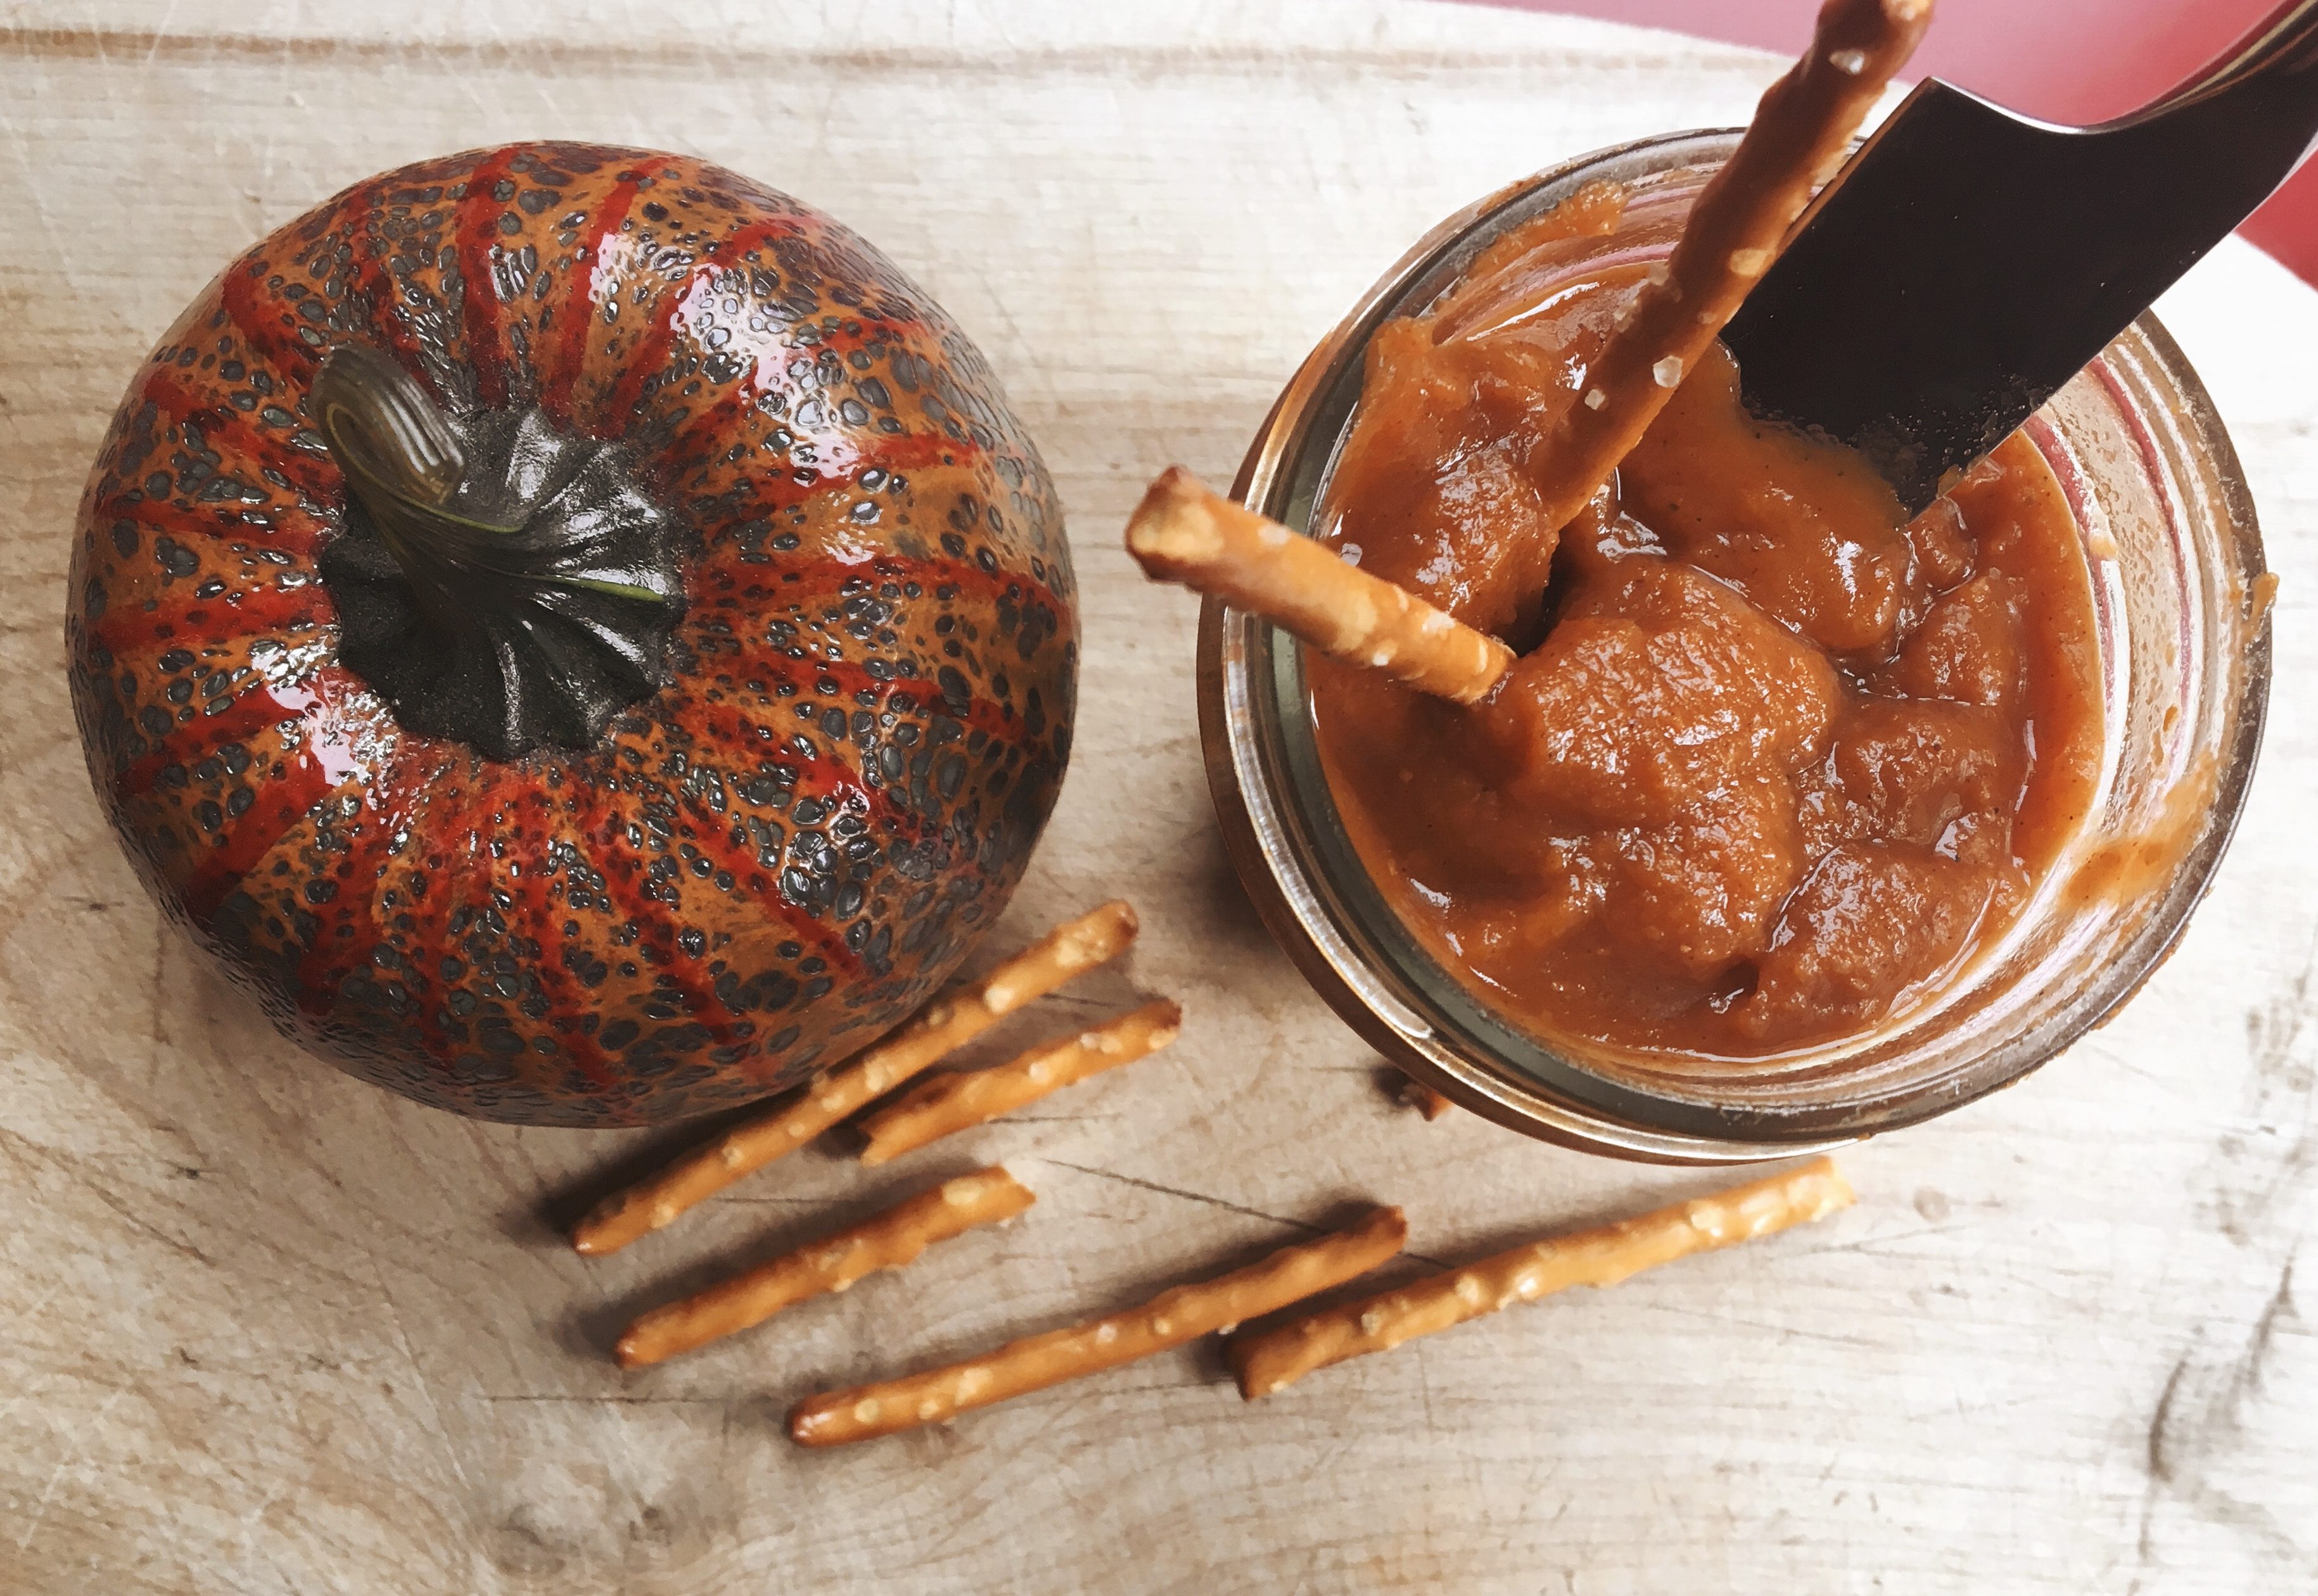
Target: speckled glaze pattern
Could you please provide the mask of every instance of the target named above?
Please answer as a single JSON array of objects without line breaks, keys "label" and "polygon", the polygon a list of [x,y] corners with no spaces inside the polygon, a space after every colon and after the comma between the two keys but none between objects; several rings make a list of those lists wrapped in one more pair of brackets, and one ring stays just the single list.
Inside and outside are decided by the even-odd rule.
[{"label": "speckled glaze pattern", "polygon": [[[418,163],[354,187],[255,246],[189,307],[130,384],[81,503],[67,628],[74,696],[94,782],[147,881],[298,1036],[357,1075],[427,1103],[497,1120],[600,1126],[661,1121],[770,1094],[842,1058],[898,1022],[949,974],[1011,892],[1056,796],[1068,753],[1078,646],[1073,577],[1051,480],[977,352],[932,303],[862,239],[790,198],[692,158],[600,147],[535,143]],[[337,655],[337,625],[317,553],[342,529],[345,488],[304,408],[319,357],[343,340],[366,341],[408,365],[454,414],[538,405],[573,432],[632,441],[644,486],[685,525],[687,611],[671,643],[668,686],[618,717],[597,749],[504,764],[409,731]]]}]

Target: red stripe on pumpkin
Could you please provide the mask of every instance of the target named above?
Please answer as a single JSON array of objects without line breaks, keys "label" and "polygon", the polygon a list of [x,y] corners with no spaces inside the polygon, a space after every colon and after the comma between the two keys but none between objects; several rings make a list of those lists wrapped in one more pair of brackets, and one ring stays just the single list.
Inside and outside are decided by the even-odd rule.
[{"label": "red stripe on pumpkin", "polygon": [[188,597],[152,608],[109,611],[90,625],[91,636],[115,657],[169,644],[189,647],[239,643],[253,635],[282,635],[296,627],[328,624],[337,617],[323,588],[311,583],[293,588],[267,587],[232,592],[211,598]]},{"label": "red stripe on pumpkin", "polygon": [[[223,901],[319,803],[346,786],[365,784],[371,770],[356,750],[351,729],[340,724],[337,718],[352,694],[361,690],[349,676],[333,668],[317,672],[301,685],[254,688],[244,699],[265,698],[256,724],[260,727],[291,718],[300,722],[304,736],[284,761],[284,773],[256,789],[256,801],[196,867],[184,888],[186,907],[197,924],[207,924]],[[214,747],[237,739],[220,738]],[[224,722],[232,712],[211,719]]]},{"label": "red stripe on pumpkin", "polygon": [[[927,821],[914,811],[896,804],[883,790],[867,785],[855,768],[838,758],[797,752],[778,727],[758,722],[738,708],[672,693],[661,700],[662,723],[686,731],[696,741],[735,755],[752,749],[755,759],[793,766],[798,771],[794,794],[819,800],[834,811],[848,811],[897,835],[915,837],[926,830]],[[817,728],[797,721],[795,729],[825,737]]]},{"label": "red stripe on pumpkin", "polygon": [[858,956],[845,944],[842,936],[787,899],[778,884],[778,870],[767,871],[753,851],[732,844],[730,838],[732,821],[687,794],[684,800],[685,812],[696,824],[685,833],[714,865],[732,874],[737,883],[748,884],[757,903],[770,911],[784,929],[812,951],[822,955],[834,972],[850,976],[864,968]]},{"label": "red stripe on pumpkin", "polygon": [[527,147],[514,144],[493,152],[471,170],[454,218],[454,244],[462,280],[463,327],[468,363],[475,376],[480,400],[488,408],[504,407],[509,399],[499,303],[491,265],[493,241],[506,203],[492,197],[498,183],[511,178],[514,161]]},{"label": "red stripe on pumpkin", "polygon": [[284,722],[304,722],[319,709],[334,706],[362,688],[350,674],[335,666],[323,668],[297,685],[261,685],[244,691],[224,710],[180,724],[156,749],[130,766],[116,778],[116,790],[126,798],[151,790],[164,770],[175,764],[193,763],[231,743],[241,742]]},{"label": "red stripe on pumpkin", "polygon": [[[607,251],[616,240],[645,182],[667,169],[673,157],[640,162],[618,175],[614,189],[603,200],[593,238],[575,258],[554,313],[565,318],[557,331],[553,365],[546,374],[543,402],[548,412],[576,431],[582,430],[571,410],[571,395],[585,364],[587,341],[606,298],[618,287],[605,258]],[[576,291],[583,259],[586,263],[585,296]]]},{"label": "red stripe on pumpkin", "polygon": [[[397,760],[373,776],[364,797],[370,814],[350,835],[348,852],[339,856],[331,874],[341,883],[341,891],[326,904],[311,906],[319,925],[315,937],[301,956],[294,987],[301,1008],[313,1014],[326,1014],[346,977],[372,962],[374,953],[388,941],[377,925],[373,911],[393,865],[390,844],[409,823],[407,805],[419,789]],[[414,990],[421,1033],[439,1058],[443,1033],[433,1022],[421,990]],[[343,937],[335,935],[343,927],[354,933]],[[347,883],[357,889],[352,897],[344,889]]]},{"label": "red stripe on pumpkin", "polygon": [[384,231],[387,179],[395,174],[383,174],[361,187],[343,209],[348,217],[356,288],[369,304],[369,327],[397,363],[417,375],[426,369],[409,333],[394,313],[401,302],[400,285],[386,263],[390,246]]},{"label": "red stripe on pumpkin", "polygon": [[[881,551],[853,558],[832,552],[769,567],[703,562],[718,578],[745,576],[751,579],[750,590],[768,603],[803,604],[816,596],[832,605],[842,602],[845,584],[857,578],[871,580],[874,588],[886,583],[917,583],[927,596],[947,587],[991,603],[1010,598],[1018,605],[1034,596],[1059,613],[1069,605],[1047,586],[1025,573],[1004,567],[988,572],[974,562],[939,556],[918,557]],[[712,602],[714,597],[704,583],[695,582],[696,596]]]},{"label": "red stripe on pumpkin", "polygon": [[666,308],[633,351],[614,393],[606,423],[613,436],[625,434],[648,380],[660,374],[668,363],[678,337],[692,319],[696,302],[704,296],[714,296],[716,278],[744,261],[749,252],[778,236],[797,236],[805,231],[802,223],[791,216],[767,216],[708,246],[679,290],[660,299]]},{"label": "red stripe on pumpkin", "polygon": [[[899,441],[858,461],[848,460],[835,470],[813,469],[812,480],[800,481],[790,472],[756,477],[750,496],[736,505],[710,507],[714,512],[702,526],[705,546],[696,567],[751,583],[766,582],[768,567],[730,557],[734,548],[729,534],[739,527],[773,519],[822,494],[847,489],[868,496],[873,491],[859,487],[859,476],[874,468],[902,478],[931,463],[952,464],[957,455],[975,453],[974,445],[909,434],[907,447]],[[776,568],[783,582],[794,584],[803,573],[856,570],[869,565],[895,578],[946,583],[990,598],[1003,597],[1010,584],[1021,589],[1017,598],[1037,596],[1059,611],[1068,605],[1048,584],[1029,573],[1005,566],[986,571],[977,562],[941,556],[914,557],[864,549],[856,556],[826,550],[814,560],[797,560]],[[665,495],[670,491],[669,475],[686,462],[664,453],[655,468],[655,486]],[[847,448],[849,439],[811,439],[824,454]],[[847,529],[822,533],[824,542],[843,540]],[[968,536],[988,536],[979,522]],[[899,507],[888,502],[885,510],[898,513]]]},{"label": "red stripe on pumpkin", "polygon": [[220,284],[220,301],[229,319],[251,359],[263,363],[292,385],[302,389],[318,363],[319,356],[298,334],[299,321],[289,302],[274,297],[265,280],[269,261],[246,256],[229,268]]},{"label": "red stripe on pumpkin", "polygon": [[[962,442],[940,434],[915,433],[888,434],[833,429],[802,434],[801,441],[811,445],[819,460],[810,468],[756,472],[750,479],[752,492],[741,504],[722,512],[706,529],[711,534],[723,527],[787,510],[822,493],[858,487],[860,476],[874,468],[894,476],[980,456],[984,451],[969,440]],[[655,485],[666,492],[682,471],[708,466],[733,441],[704,432],[708,448],[686,451],[685,440],[713,418],[731,394],[693,423],[688,423],[649,466]],[[718,421],[722,428],[746,410],[745,403]]]},{"label": "red stripe on pumpkin", "polygon": [[647,870],[642,857],[628,848],[624,820],[603,802],[606,789],[590,785],[581,788],[581,832],[617,910],[638,927],[640,948],[648,948],[654,956],[642,962],[646,968],[666,975],[683,1000],[686,1011],[699,1020],[720,1044],[732,1046],[741,1040],[736,1028],[741,1022],[707,986],[689,975],[678,962],[691,959],[676,943],[679,928],[670,919],[665,905],[637,888]]},{"label": "red stripe on pumpkin", "polygon": [[[760,678],[820,693],[820,680],[834,681],[840,695],[848,716],[859,705],[857,695],[873,693],[881,705],[898,693],[905,693],[921,704],[996,737],[1013,739],[1025,733],[1024,722],[1008,706],[981,695],[969,696],[962,710],[947,698],[936,682],[921,676],[883,678],[871,676],[865,667],[850,662],[813,659],[798,659],[768,646],[736,645],[730,652],[697,650],[707,674]],[[819,728],[799,722],[798,727],[821,736]]]},{"label": "red stripe on pumpkin", "polygon": [[[413,892],[409,946],[440,955],[450,950],[449,924],[461,901],[467,873],[481,856],[469,819],[471,789],[453,782],[447,772],[438,771],[420,787],[424,799],[410,825],[413,835],[424,840],[420,860],[425,868],[426,892],[416,892],[417,870],[407,878]],[[438,969],[425,972],[429,995],[420,1004],[419,1022],[436,1063],[448,1068],[454,1050],[439,1013],[446,996]],[[311,993],[316,989],[301,982],[301,991]]]},{"label": "red stripe on pumpkin", "polygon": [[[768,390],[778,385],[785,372],[775,371],[769,382],[760,384],[756,378],[766,370],[768,355],[808,353],[811,359],[826,350],[841,354],[876,343],[873,331],[902,336],[922,327],[921,322],[877,318],[866,325],[858,337],[841,334],[823,336],[812,345],[784,343],[759,352],[748,370],[728,385],[714,403],[683,421],[674,432],[655,469],[663,480],[685,465],[697,465],[729,447],[733,440],[724,435]],[[907,450],[922,441],[941,447],[919,453],[939,453],[943,448],[977,454],[982,451],[969,439],[960,443],[943,435],[876,433],[858,435],[848,432],[818,435],[813,440],[819,449],[834,449],[863,464],[902,469],[897,457],[889,461],[890,450]]]},{"label": "red stripe on pumpkin", "polygon": [[336,494],[342,480],[328,460],[292,446],[288,435],[269,434],[256,420],[219,397],[203,397],[184,384],[174,366],[153,367],[140,387],[140,395],[164,414],[180,422],[200,420],[210,424],[204,435],[213,444],[220,435],[230,440],[255,470],[271,467],[288,479],[293,489],[310,495]]},{"label": "red stripe on pumpkin", "polygon": [[207,926],[222,902],[292,829],[337,788],[325,767],[300,758],[277,782],[272,783],[217,847],[203,857],[184,887],[186,908],[196,924]]},{"label": "red stripe on pumpkin", "polygon": [[608,1057],[582,1024],[593,1011],[593,1000],[562,963],[564,914],[556,913],[550,901],[549,880],[542,865],[547,853],[545,840],[557,826],[556,803],[552,791],[537,787],[517,795],[537,809],[541,845],[526,850],[516,850],[508,863],[507,885],[521,907],[525,920],[539,941],[540,952],[535,967],[558,1034],[570,1060],[598,1090],[610,1091],[618,1080]]},{"label": "red stripe on pumpkin", "polygon": [[[99,501],[91,513],[92,522],[107,530],[120,521],[229,543],[241,541],[291,555],[308,564],[327,524],[299,507],[270,506],[262,512],[274,521],[270,527],[246,520],[247,510],[218,505],[181,505],[175,501],[113,497]],[[295,517],[286,522],[280,517],[288,509]]]},{"label": "red stripe on pumpkin", "polygon": [[753,408],[764,391],[754,381],[758,367],[756,363],[729,386],[714,403],[680,425],[651,465],[655,481],[665,486],[683,469],[705,464],[739,441],[729,435],[742,417]]}]

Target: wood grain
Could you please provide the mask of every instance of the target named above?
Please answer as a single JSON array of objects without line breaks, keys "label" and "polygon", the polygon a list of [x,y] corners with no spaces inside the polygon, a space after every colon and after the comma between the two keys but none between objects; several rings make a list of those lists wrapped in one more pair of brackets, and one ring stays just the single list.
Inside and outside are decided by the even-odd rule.
[{"label": "wood grain", "polygon": [[[422,0],[381,8],[227,0],[31,0],[0,14],[0,100],[11,220],[0,240],[0,1589],[34,1592],[2307,1592],[2318,1573],[2318,860],[2305,819],[2318,771],[2318,398],[2306,379],[2318,300],[2242,245],[2225,246],[2166,308],[2230,418],[2285,578],[2266,767],[2227,867],[2179,953],[2121,1019],[2015,1091],[1846,1160],[1862,1203],[1824,1226],[1439,1336],[1243,1409],[1211,1348],[1187,1349],[882,1446],[808,1457],[779,1428],[796,1395],[965,1353],[1268,1251],[1366,1199],[1405,1205],[1416,1255],[1454,1258],[1702,1191],[1712,1179],[1622,1166],[1535,1146],[1464,1115],[1426,1126],[1375,1089],[1377,1064],[1300,985],[1228,877],[1199,774],[1189,672],[1195,603],[1132,576],[1117,538],[1142,483],[1171,459],[1224,480],[1292,364],[1409,238],[1478,193],[1563,156],[1656,130],[1737,121],[1777,67],[1766,58],[1592,23],[1389,0],[690,4]],[[58,619],[72,506],[133,363],[231,251],[349,181],[426,153],[535,134],[690,149],[798,192],[871,236],[981,340],[1052,463],[1073,516],[1088,625],[1078,753],[1053,828],[994,949],[1117,892],[1144,911],[1137,953],[992,1035],[990,1058],[1154,993],[1187,1000],[1183,1039],[1083,1103],[1062,1097],[885,1172],[818,1149],[729,1191],[655,1246],[591,1263],[556,1231],[668,1138],[475,1126],[368,1090],[295,1054],[156,921],[89,795],[64,697]],[[1003,1159],[1042,1194],[1037,1219],[790,1313],[767,1332],[628,1376],[606,1353],[633,1313],[970,1167]]]}]

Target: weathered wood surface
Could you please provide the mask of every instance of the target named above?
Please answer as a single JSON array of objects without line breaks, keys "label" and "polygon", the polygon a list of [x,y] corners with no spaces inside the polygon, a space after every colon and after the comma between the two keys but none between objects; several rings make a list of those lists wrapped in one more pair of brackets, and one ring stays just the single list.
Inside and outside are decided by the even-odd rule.
[{"label": "weathered wood surface", "polygon": [[[1556,1152],[1460,1116],[1428,1126],[1372,1089],[1373,1061],[1298,983],[1229,879],[1199,772],[1189,672],[1193,605],[1130,575],[1116,531],[1146,475],[1173,458],[1224,480],[1289,367],[1379,269],[1434,218],[1525,169],[1633,134],[1741,120],[1772,68],[1763,57],[1583,22],[1387,1],[638,5],[430,1],[391,7],[35,0],[0,17],[8,223],[0,248],[0,1587],[20,1592],[1843,1591],[2287,1592],[2318,1587],[2318,853],[2307,833],[2318,784],[2317,299],[2242,246],[2217,254],[2168,309],[2233,426],[2283,574],[2277,695],[2261,783],[2225,872],[2179,954],[2122,1019],[2014,1092],[1850,1157],[1862,1205],[1824,1226],[1480,1323],[1243,1408],[1210,1350],[1185,1351],[894,1442],[806,1456],[778,1430],[791,1397],[1044,1326],[1269,1247],[1359,1197],[1406,1204],[1418,1251],[1439,1257],[1699,1188],[1699,1179]],[[564,1250],[544,1219],[651,1139],[476,1126],[372,1092],[298,1055],[159,926],[98,817],[67,712],[58,626],[71,508],[104,422],[136,358],[232,250],[342,184],[405,158],[525,135],[580,136],[696,151],[795,190],[873,236],[980,338],[1047,450],[1071,507],[1087,605],[1084,699],[1074,774],[1004,941],[1114,892],[1133,896],[1150,928],[1135,959],[993,1040],[1017,1043],[1148,992],[1181,996],[1189,1028],[1167,1054],[875,1173],[819,1151],[750,1180],[679,1228],[599,1263]],[[604,1351],[627,1311],[952,1170],[1002,1158],[1041,1194],[1033,1214],[696,1358],[624,1376]]]}]

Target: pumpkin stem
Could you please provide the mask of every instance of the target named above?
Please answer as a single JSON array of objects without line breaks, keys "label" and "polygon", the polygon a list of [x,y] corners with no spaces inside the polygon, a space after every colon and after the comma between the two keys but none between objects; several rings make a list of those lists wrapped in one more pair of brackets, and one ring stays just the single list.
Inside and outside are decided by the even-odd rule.
[{"label": "pumpkin stem", "polygon": [[476,535],[507,537],[517,530],[460,517],[446,509],[467,472],[464,450],[429,393],[407,370],[366,345],[346,345],[331,351],[317,375],[311,396],[312,415],[323,439],[407,579],[422,610],[439,625],[456,629],[467,610],[455,587],[465,569],[490,552]]},{"label": "pumpkin stem", "polygon": [[675,518],[643,493],[622,447],[567,435],[538,409],[447,416],[414,375],[376,350],[349,344],[334,349],[319,368],[309,399],[311,417],[349,489],[346,531],[324,548],[321,569],[342,613],[341,659],[377,688],[412,731],[471,742],[490,758],[514,758],[544,747],[577,750],[595,745],[612,714],[658,688],[669,633],[683,607]]},{"label": "pumpkin stem", "polygon": [[364,479],[364,486],[433,507],[447,503],[465,472],[464,452],[427,390],[406,370],[366,345],[346,345],[334,349],[322,364],[312,390],[313,417],[341,468]]}]

